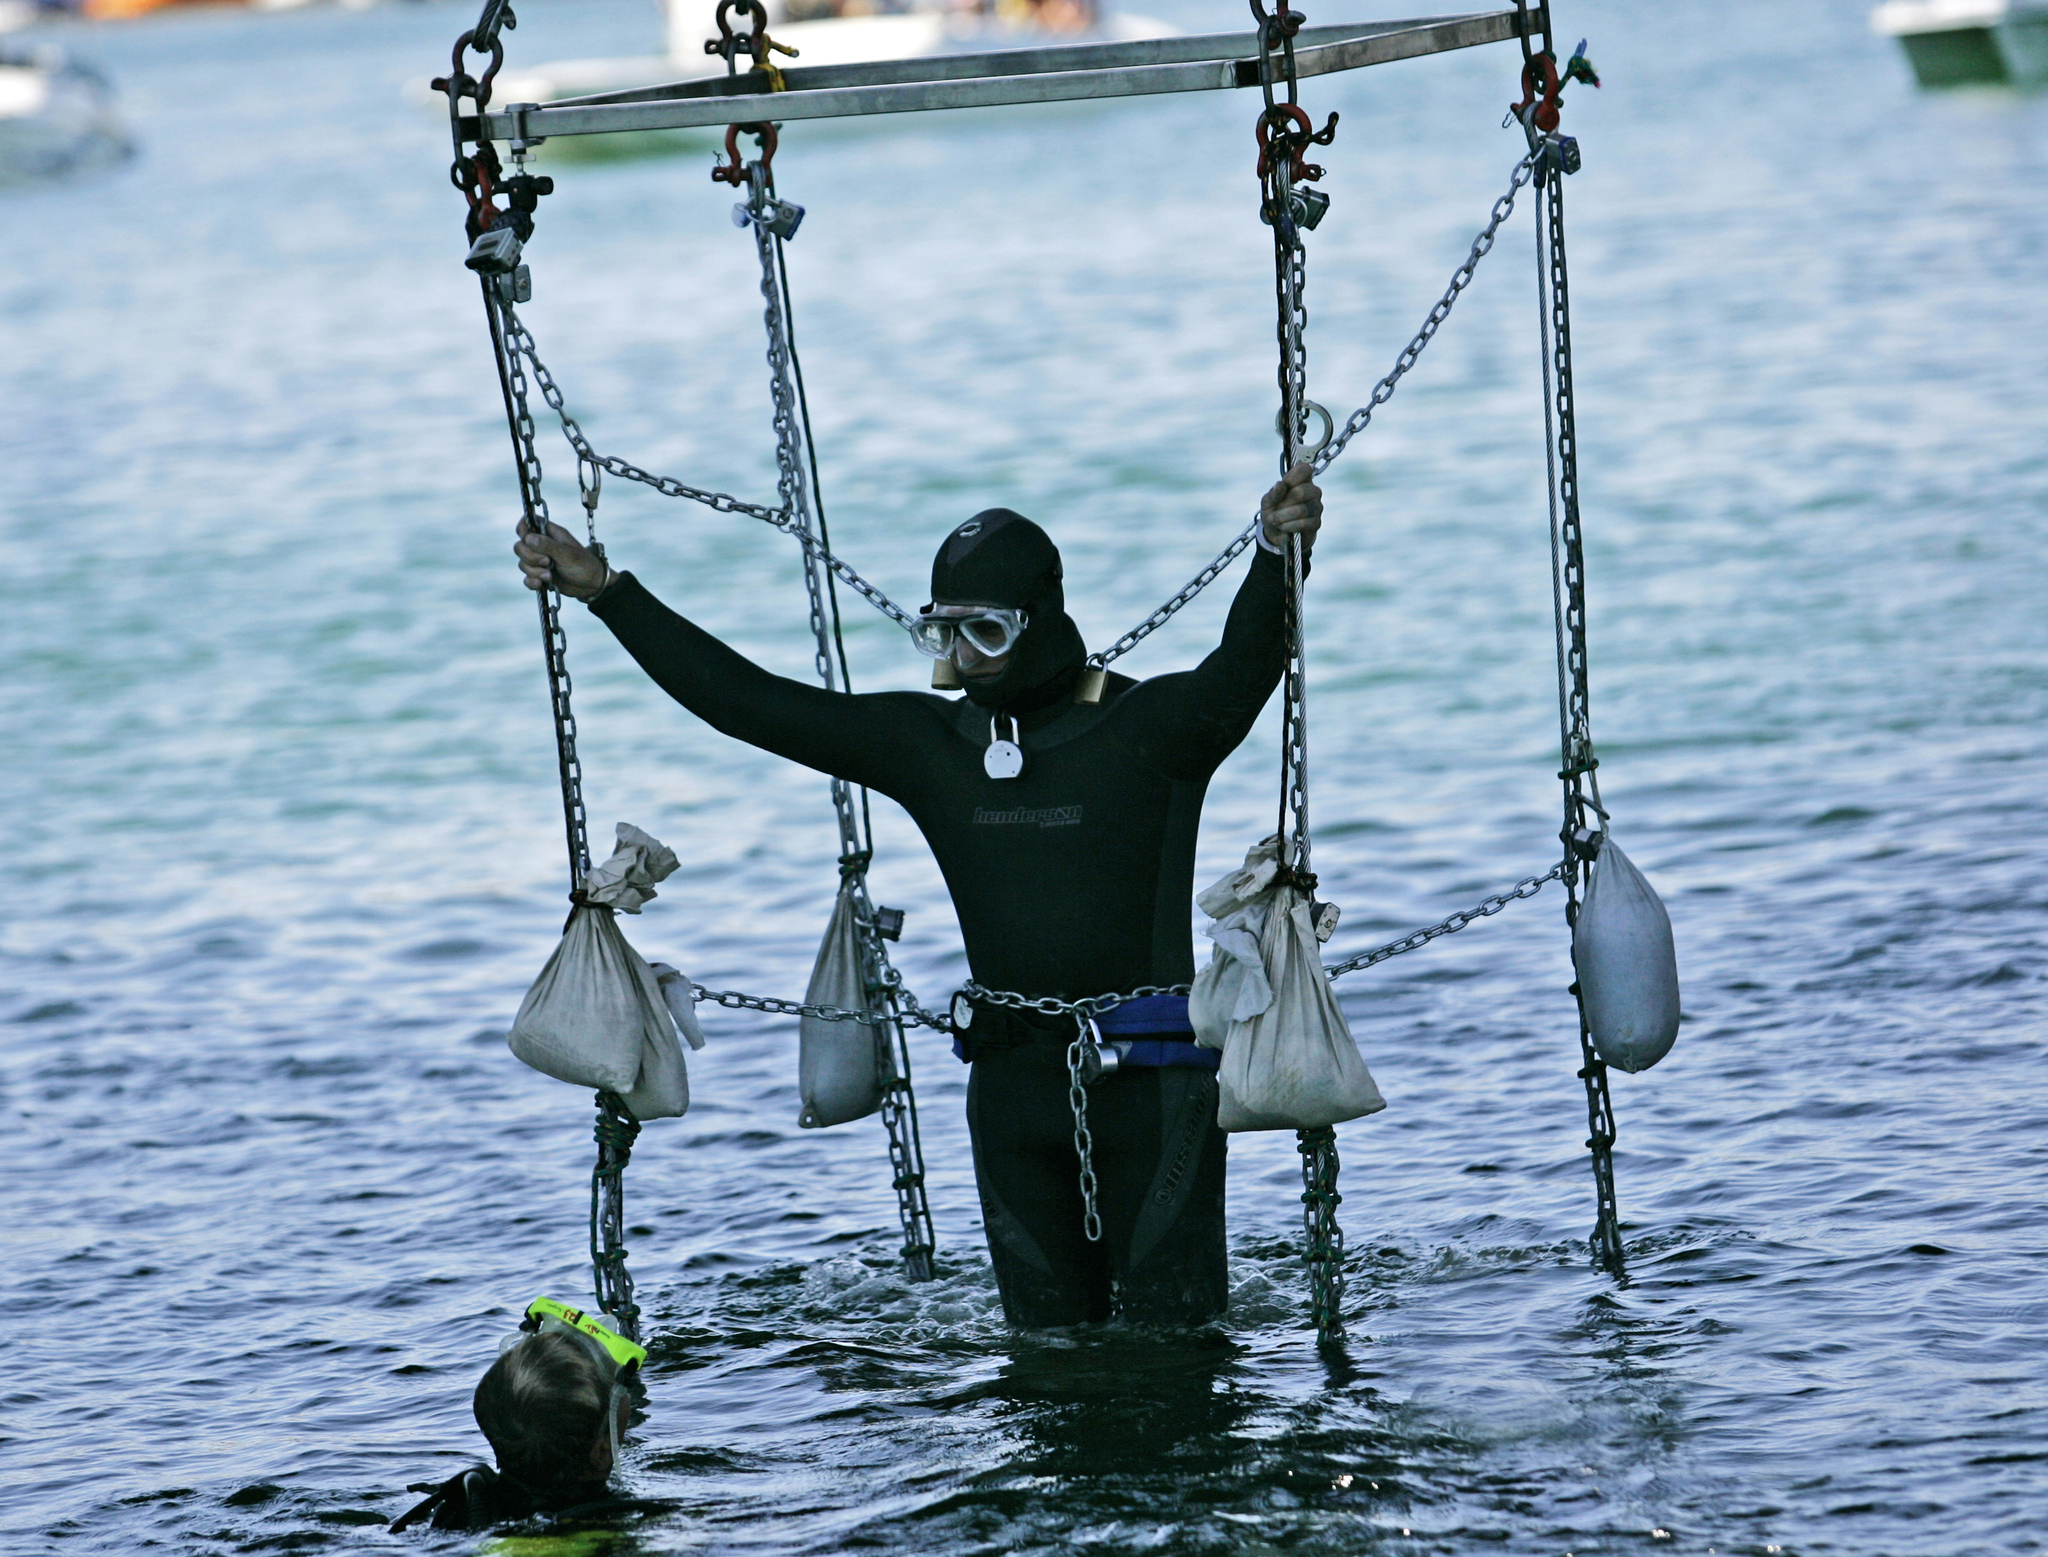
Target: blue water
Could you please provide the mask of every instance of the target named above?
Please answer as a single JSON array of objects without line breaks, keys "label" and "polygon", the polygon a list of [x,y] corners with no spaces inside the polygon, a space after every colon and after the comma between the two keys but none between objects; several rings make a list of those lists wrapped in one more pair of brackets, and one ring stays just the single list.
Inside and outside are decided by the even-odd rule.
[{"label": "blue water", "polygon": [[[1292,1141],[1232,1142],[1233,1312],[1203,1334],[1009,1335],[981,1247],[956,1065],[929,1033],[915,1047],[943,1279],[902,1283],[880,1126],[798,1131],[793,1023],[710,1011],[688,1118],[649,1126],[629,1174],[635,1264],[654,1327],[650,1404],[622,1480],[653,1505],[545,1550],[588,1552],[1945,1554],[2041,1551],[2048,1464],[2043,1376],[2048,866],[2048,101],[1918,92],[1859,4],[1568,5],[1608,84],[1566,99],[1587,163],[1569,188],[1597,738],[1616,832],[1671,905],[1689,1018],[1668,1061],[1615,1083],[1627,1279],[1597,1273],[1561,899],[1551,894],[1340,986],[1389,1110],[1342,1129],[1353,1343],[1320,1357],[1305,1334]],[[0,1546],[11,1552],[470,1550],[478,1537],[382,1535],[405,1486],[480,1454],[467,1393],[528,1296],[582,1294],[589,1099],[514,1063],[501,1037],[559,929],[564,884],[537,630],[507,553],[517,504],[440,121],[407,98],[469,16],[440,4],[357,13],[196,13],[61,35],[111,69],[145,150],[125,170],[0,202],[0,452],[12,706],[0,919],[0,1196],[11,1381],[0,1391]],[[788,131],[777,174],[810,214],[790,256],[835,539],[888,590],[914,604],[935,537],[994,502],[1040,517],[1065,547],[1075,616],[1098,645],[1146,612],[1239,527],[1271,471],[1271,250],[1255,217],[1250,103],[1221,95]],[[1425,360],[1333,473],[1311,601],[1317,863],[1353,951],[1547,866],[1558,815],[1533,266],[1526,202]],[[710,487],[773,493],[753,254],[698,152],[666,160],[551,162],[527,319],[598,445]],[[798,993],[828,910],[836,842],[821,782],[695,726],[577,609],[568,618],[594,827],[646,826],[686,862],[631,934],[713,986]],[[1356,405],[1440,290],[1514,162],[1509,47],[1311,82],[1305,101],[1343,114],[1309,275],[1314,392]],[[772,530],[609,484],[598,522],[618,561],[747,653],[800,676],[810,661],[793,552]],[[877,897],[910,910],[900,962],[928,1001],[964,973],[938,876],[901,813],[878,806]],[[533,0],[509,43],[515,62],[645,50],[659,24],[638,4]],[[1211,792],[1198,881],[1222,872],[1269,825],[1278,732],[1270,716]],[[1218,632],[1229,581],[1125,663],[1142,675],[1192,664]],[[848,631],[858,685],[916,686],[922,662],[871,612]],[[1190,29],[1240,26],[1223,0],[1155,6]],[[560,443],[546,444],[558,513],[575,509]]]}]

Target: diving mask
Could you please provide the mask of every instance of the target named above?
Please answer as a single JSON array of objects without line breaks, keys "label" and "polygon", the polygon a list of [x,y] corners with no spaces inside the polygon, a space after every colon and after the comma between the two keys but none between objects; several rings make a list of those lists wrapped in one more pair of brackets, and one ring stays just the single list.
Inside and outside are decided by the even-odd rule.
[{"label": "diving mask", "polygon": [[929,605],[917,616],[910,629],[912,640],[919,652],[938,661],[953,657],[962,640],[979,656],[993,659],[1009,652],[1028,625],[1028,613],[1021,609],[972,606]]},{"label": "diving mask", "polygon": [[559,1330],[574,1334],[598,1350],[613,1368],[621,1370],[639,1366],[648,1355],[645,1348],[611,1330],[585,1312],[545,1297],[539,1297],[527,1306],[519,1332],[501,1344],[501,1352],[531,1334]]}]

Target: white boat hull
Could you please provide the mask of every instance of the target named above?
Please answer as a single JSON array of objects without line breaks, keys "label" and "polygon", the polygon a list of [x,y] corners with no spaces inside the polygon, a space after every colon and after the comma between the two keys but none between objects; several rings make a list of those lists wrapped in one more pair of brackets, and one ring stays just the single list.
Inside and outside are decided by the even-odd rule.
[{"label": "white boat hull", "polygon": [[114,109],[111,90],[99,76],[69,61],[53,48],[21,52],[0,52],[0,183],[27,182],[76,174],[123,159],[133,150],[130,134]]},{"label": "white boat hull", "polygon": [[2030,88],[2048,85],[2048,6],[2000,0],[1889,0],[1872,14],[1872,27],[1880,33],[1898,39],[1920,85],[1927,87],[2001,83]]}]

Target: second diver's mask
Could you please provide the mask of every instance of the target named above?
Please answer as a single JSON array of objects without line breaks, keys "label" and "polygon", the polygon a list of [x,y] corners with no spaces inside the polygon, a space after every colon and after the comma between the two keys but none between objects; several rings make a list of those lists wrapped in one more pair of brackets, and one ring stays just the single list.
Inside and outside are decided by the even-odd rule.
[{"label": "second diver's mask", "polygon": [[583,1311],[546,1297],[537,1297],[527,1306],[518,1333],[506,1339],[500,1346],[501,1353],[531,1334],[562,1331],[574,1334],[587,1343],[594,1343],[594,1353],[602,1358],[609,1371],[618,1371],[642,1364],[647,1356],[646,1349],[609,1328]]}]

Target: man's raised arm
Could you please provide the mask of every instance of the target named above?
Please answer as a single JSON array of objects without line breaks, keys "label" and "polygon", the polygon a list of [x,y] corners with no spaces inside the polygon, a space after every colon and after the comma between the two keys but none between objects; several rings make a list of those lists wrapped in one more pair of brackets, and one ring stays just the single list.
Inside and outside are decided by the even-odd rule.
[{"label": "man's raised arm", "polygon": [[617,573],[557,524],[541,535],[521,522],[515,553],[528,588],[554,587],[568,597],[586,601],[658,686],[719,732],[831,775],[890,793],[906,762],[908,699],[895,695],[856,697],[772,674],[661,603],[630,574]]},{"label": "man's raised arm", "polygon": [[1301,535],[1306,553],[1321,525],[1322,496],[1307,462],[1297,465],[1261,499],[1262,541],[1231,608],[1220,643],[1192,672],[1163,678],[1160,729],[1149,744],[1162,770],[1174,778],[1201,779],[1213,771],[1244,739],[1285,671],[1286,583],[1284,551],[1289,536]]}]

